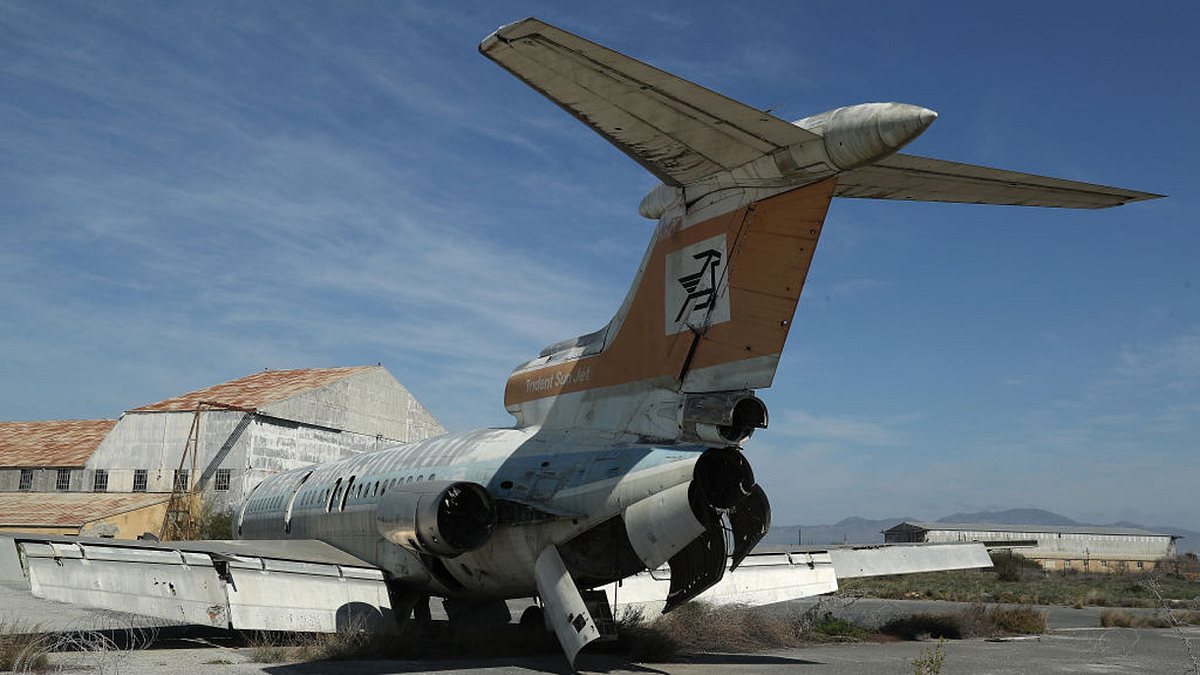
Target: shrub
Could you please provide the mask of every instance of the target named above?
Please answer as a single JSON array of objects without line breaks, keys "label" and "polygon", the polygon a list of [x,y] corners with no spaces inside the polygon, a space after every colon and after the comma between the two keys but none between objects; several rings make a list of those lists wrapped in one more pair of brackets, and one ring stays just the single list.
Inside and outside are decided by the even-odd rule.
[{"label": "shrub", "polygon": [[1009,551],[998,551],[991,553],[993,568],[999,581],[1012,582],[1021,581],[1024,571],[1041,571],[1040,565],[1015,552]]},{"label": "shrub", "polygon": [[926,636],[934,638],[956,639],[974,637],[992,637],[1008,635],[1041,634],[1046,633],[1046,619],[1044,614],[1029,607],[1011,607],[995,606],[989,607],[979,603],[975,603],[956,614],[919,613],[895,619],[886,623],[879,629],[881,633],[909,640],[914,640]]},{"label": "shrub", "polygon": [[867,637],[867,631],[861,627],[843,618],[833,617],[831,612],[826,611],[822,618],[814,623],[811,628],[811,633],[820,636],[853,640],[861,640]]},{"label": "shrub", "polygon": [[1152,614],[1136,614],[1122,610],[1103,610],[1100,621],[1102,627],[1153,628],[1164,628],[1173,626],[1172,617],[1181,623],[1189,623],[1182,620],[1180,615],[1173,612],[1169,616],[1158,613]]},{"label": "shrub", "polygon": [[879,629],[881,633],[907,640],[916,640],[926,636],[935,638],[958,639],[962,637],[961,619],[956,615],[928,613],[917,613],[912,615],[893,619],[882,625]]},{"label": "shrub", "polygon": [[1033,634],[1043,634],[1047,632],[1046,615],[1030,607],[991,607],[986,614],[991,617],[991,622],[995,630],[1008,634],[1028,635]]},{"label": "shrub", "polygon": [[944,649],[944,640],[939,640],[938,645],[933,650],[927,650],[919,657],[913,660],[914,675],[939,675],[944,664],[946,656]]}]

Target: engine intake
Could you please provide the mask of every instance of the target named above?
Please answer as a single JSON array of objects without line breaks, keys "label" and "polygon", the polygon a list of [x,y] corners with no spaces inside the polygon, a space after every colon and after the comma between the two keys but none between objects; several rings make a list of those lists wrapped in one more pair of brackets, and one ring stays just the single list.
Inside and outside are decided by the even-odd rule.
[{"label": "engine intake", "polygon": [[748,390],[690,395],[686,397],[683,410],[682,425],[684,437],[710,444],[723,445],[738,444],[750,437],[755,429],[766,428],[768,423],[768,413],[765,404]]},{"label": "engine intake", "polygon": [[484,486],[470,482],[432,481],[400,485],[391,488],[381,500],[376,515],[376,527],[383,536],[394,543],[415,552],[444,557],[453,557],[481,547],[489,540],[496,523],[496,509],[493,501]]}]

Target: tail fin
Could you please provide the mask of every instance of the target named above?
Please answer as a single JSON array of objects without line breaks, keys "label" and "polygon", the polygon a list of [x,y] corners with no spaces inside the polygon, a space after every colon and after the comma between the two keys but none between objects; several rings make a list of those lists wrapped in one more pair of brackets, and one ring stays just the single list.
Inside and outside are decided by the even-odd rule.
[{"label": "tail fin", "polygon": [[[603,416],[615,422],[645,408],[647,396],[654,390],[675,395],[664,402],[679,401],[678,393],[720,392],[770,387],[834,189],[833,178],[745,205],[729,212],[690,224],[681,202],[664,215],[649,246],[628,297],[610,324],[601,332],[549,347],[537,358],[518,368],[508,380],[504,404],[524,424],[545,424],[559,396],[580,393],[594,405],[601,399],[613,399]],[[580,424],[583,420],[571,409],[563,423]]]},{"label": "tail fin", "polygon": [[[1152,198],[1158,195],[896,154],[936,118],[935,112],[907,104],[869,103],[841,108],[790,123],[535,19],[528,19],[503,27],[482,42],[479,51],[567,110],[664,182],[642,201],[641,214],[660,220],[629,293],[614,319],[601,331],[548,347],[535,359],[517,368],[507,382],[505,404],[521,426],[593,427],[668,438],[705,436],[700,427],[733,428],[744,401],[751,400],[748,426],[765,425],[766,411],[749,390],[770,386],[831,198],[835,196],[1095,208]],[[738,435],[721,431],[711,442],[720,443]]]}]

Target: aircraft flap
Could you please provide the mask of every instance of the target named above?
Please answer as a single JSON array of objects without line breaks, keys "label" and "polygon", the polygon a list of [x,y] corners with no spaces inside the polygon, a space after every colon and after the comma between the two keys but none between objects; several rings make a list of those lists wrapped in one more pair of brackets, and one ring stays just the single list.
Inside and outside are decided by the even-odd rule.
[{"label": "aircraft flap", "polygon": [[1162,197],[1160,195],[987,167],[903,154],[895,154],[874,164],[840,174],[834,196],[841,197],[1071,208],[1102,208]]},{"label": "aircraft flap", "polygon": [[579,119],[667,184],[686,185],[718,171],[735,168],[784,146],[819,138],[815,134],[705,88],[532,18],[502,27],[482,42],[479,51]]},{"label": "aircraft flap", "polygon": [[924,543],[841,547],[829,549],[829,553],[838,579],[991,567],[992,563],[985,547],[978,543],[960,543],[932,544]]},{"label": "aircraft flap", "polygon": [[382,571],[319,541],[183,542],[141,542],[15,535],[12,539],[24,559],[33,595],[63,602],[157,617],[168,621],[224,628],[310,632],[334,632],[345,629],[391,632],[396,627]]}]

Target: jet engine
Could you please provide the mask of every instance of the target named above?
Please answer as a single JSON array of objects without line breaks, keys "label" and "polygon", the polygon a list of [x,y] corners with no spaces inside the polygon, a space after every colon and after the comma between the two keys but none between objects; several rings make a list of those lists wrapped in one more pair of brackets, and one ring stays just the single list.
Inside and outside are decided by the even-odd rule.
[{"label": "jet engine", "polygon": [[381,500],[376,513],[376,527],[385,538],[400,546],[415,552],[442,557],[453,557],[482,547],[490,538],[496,523],[496,508],[485,487],[476,483],[448,481],[424,481],[410,484],[398,485],[388,490]]},{"label": "jet engine", "polygon": [[688,395],[684,401],[682,423],[684,437],[706,443],[725,446],[737,444],[749,438],[755,429],[767,428],[768,416],[766,405],[749,390]]}]

